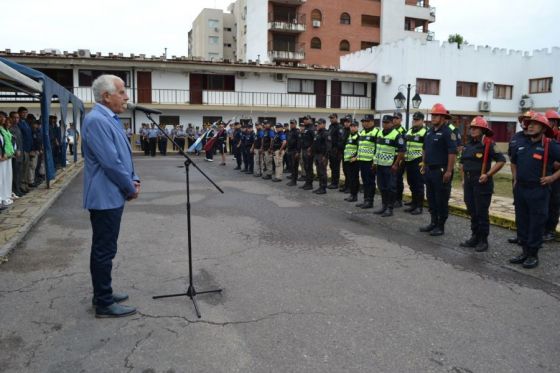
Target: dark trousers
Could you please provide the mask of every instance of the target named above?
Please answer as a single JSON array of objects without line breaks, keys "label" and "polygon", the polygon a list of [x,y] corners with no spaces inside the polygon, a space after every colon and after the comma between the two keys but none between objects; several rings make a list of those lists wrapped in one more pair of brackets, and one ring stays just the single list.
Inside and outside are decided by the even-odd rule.
[{"label": "dark trousers", "polygon": [[375,193],[375,173],[372,169],[372,161],[358,161],[361,176],[363,185],[364,197],[364,201],[373,201]]},{"label": "dark trousers", "polygon": [[313,181],[313,156],[309,153],[307,149],[303,149],[303,159],[305,171],[305,175],[306,181],[305,179],[305,184],[312,185]]},{"label": "dark trousers", "polygon": [[[342,190],[344,186],[344,189],[349,188],[349,184],[348,180],[350,176],[349,175],[349,170],[348,168],[350,164],[350,162],[348,162],[344,161],[342,164],[342,168],[345,181],[343,186],[341,186],[341,188]],[[359,165],[358,167],[358,176],[359,174]],[[352,162],[355,163],[356,163],[357,166],[357,162]]]},{"label": "dark trousers", "polygon": [[417,198],[421,202],[424,198],[424,182],[422,174],[420,172],[420,165],[422,158],[418,158],[415,160],[409,161],[405,163],[406,174],[407,176],[407,181],[410,188],[413,199],[413,202],[417,202]]},{"label": "dark trousers", "polygon": [[346,187],[348,187],[352,196],[357,196],[359,189],[359,176],[360,168],[358,160],[353,162],[344,162],[343,167],[346,171],[345,173],[346,177],[345,181]]},{"label": "dark trousers", "polygon": [[242,152],[243,162],[245,171],[249,171],[252,173],[254,170],[254,160],[253,155],[250,151],[250,147],[243,147]]},{"label": "dark trousers", "polygon": [[70,155],[73,155],[74,153],[74,144],[68,144]]},{"label": "dark trousers", "polygon": [[233,149],[234,154],[236,161],[237,167],[239,167],[240,169],[243,159],[242,150],[241,146],[239,146],[236,144],[234,144]]},{"label": "dark trousers", "polygon": [[320,189],[321,188],[326,188],[327,184],[327,156],[324,154],[315,154],[313,157],[318,176]]},{"label": "dark trousers", "polygon": [[448,217],[448,206],[451,190],[451,181],[447,183],[443,183],[443,175],[445,171],[444,167],[432,168],[427,167],[425,177],[427,196],[431,217],[437,224],[444,225]]},{"label": "dark trousers", "polygon": [[112,262],[117,252],[117,243],[124,206],[116,209],[100,210],[90,210],[90,218],[92,229],[92,242],[90,260],[90,269],[92,280],[94,298],[96,298],[98,306],[105,307],[114,303],[112,296]]},{"label": "dark trousers", "polygon": [[12,183],[12,192],[16,194],[20,194],[21,196],[21,184],[22,178],[23,176],[21,171],[23,162],[23,158],[21,157],[16,157],[12,158],[12,172],[13,176]]},{"label": "dark trousers", "polygon": [[338,185],[340,178],[340,167],[342,156],[342,151],[341,151],[337,149],[333,149],[329,154],[329,165],[331,172],[331,182],[334,186],[334,184]]},{"label": "dark trousers", "polygon": [[406,168],[401,165],[399,169],[395,175],[396,179],[396,191],[395,200],[398,201],[402,201],[403,197],[404,185],[403,181],[405,169]]},{"label": "dark trousers", "polygon": [[150,155],[155,158],[156,152],[157,138],[150,138],[149,141],[149,147]]},{"label": "dark trousers", "polygon": [[175,141],[179,147],[180,149],[184,151],[185,142],[185,138],[176,138]]},{"label": "dark trousers", "polygon": [[158,146],[160,154],[165,156],[167,152],[167,139],[159,139],[158,142]]},{"label": "dark trousers", "polygon": [[289,150],[287,153],[290,160],[290,166],[291,176],[293,181],[296,182],[298,178],[299,167],[299,161],[300,151],[294,150]]},{"label": "dark trousers", "polygon": [[493,188],[493,182],[491,179],[485,184],[479,184],[480,173],[471,174],[465,171],[464,192],[464,200],[471,219],[471,229],[472,235],[481,238],[487,238],[489,234],[489,210]]},{"label": "dark trousers", "polygon": [[397,190],[397,174],[391,173],[391,166],[377,166],[376,176],[377,180],[377,185],[379,189],[382,193],[390,193],[394,194]]},{"label": "dark trousers", "polygon": [[537,182],[533,185],[528,185],[518,182],[514,189],[516,217],[517,232],[520,243],[522,244],[527,255],[536,256],[540,247],[542,246],[545,223],[547,219],[550,194],[550,188],[540,186]]},{"label": "dark trousers", "polygon": [[149,154],[150,156],[150,147],[149,140],[146,138],[142,138],[141,143],[144,151],[144,155],[148,156]]},{"label": "dark trousers", "polygon": [[558,181],[553,183],[551,187],[551,191],[549,205],[549,209],[547,221],[545,227],[545,232],[550,232],[554,233],[559,222],[560,210],[560,182]]}]

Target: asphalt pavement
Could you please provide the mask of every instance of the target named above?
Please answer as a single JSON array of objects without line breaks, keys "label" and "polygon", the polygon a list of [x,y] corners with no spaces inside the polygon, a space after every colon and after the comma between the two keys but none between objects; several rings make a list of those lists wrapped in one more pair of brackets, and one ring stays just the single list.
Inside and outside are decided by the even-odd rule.
[{"label": "asphalt pavement", "polygon": [[223,287],[223,293],[197,296],[203,318],[197,319],[189,298],[151,299],[155,295],[186,291],[188,275],[184,169],[178,157],[143,158],[134,158],[143,189],[140,199],[126,205],[114,270],[114,289],[131,295],[127,304],[139,307],[138,315],[120,319],[95,319],[91,303],[91,281],[89,275],[90,226],[87,212],[81,209],[82,177],[75,179],[0,268],[0,372],[456,372],[557,372],[560,365],[560,287],[557,242],[542,249],[542,266],[530,272],[507,264],[507,259],[519,249],[504,242],[511,232],[492,226],[489,252],[480,254],[456,246],[468,233],[468,220],[450,216],[445,237],[433,238],[418,232],[429,216],[413,217],[398,210],[393,218],[382,219],[343,201],[344,195],[336,191],[320,196],[280,183],[273,183],[234,171],[230,160],[226,167],[194,159],[225,191],[222,196],[191,166],[191,187],[194,281],[197,291]]}]

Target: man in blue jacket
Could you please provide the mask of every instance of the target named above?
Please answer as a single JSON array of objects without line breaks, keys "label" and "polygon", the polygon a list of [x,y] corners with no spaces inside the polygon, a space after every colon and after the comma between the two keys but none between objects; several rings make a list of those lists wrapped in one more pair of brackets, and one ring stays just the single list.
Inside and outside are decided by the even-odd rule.
[{"label": "man in blue jacket", "polygon": [[90,268],[94,293],[93,302],[96,317],[122,317],[137,313],[135,308],[117,304],[129,298],[126,294],[113,293],[111,282],[112,261],[117,251],[117,243],[125,201],[136,199],[140,192],[140,181],[134,172],[131,147],[117,114],[124,112],[128,99],[123,81],[115,75],[102,75],[93,82],[92,89],[96,104],[90,113],[85,117],[82,129],[82,137],[85,162],[84,169],[84,187],[83,206],[89,210],[93,234],[90,261]]}]

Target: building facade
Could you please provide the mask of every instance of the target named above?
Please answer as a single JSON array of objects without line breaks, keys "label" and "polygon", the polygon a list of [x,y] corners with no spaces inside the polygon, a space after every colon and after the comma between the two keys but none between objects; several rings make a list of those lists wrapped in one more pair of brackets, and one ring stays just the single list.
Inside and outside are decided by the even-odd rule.
[{"label": "building facade", "polygon": [[437,102],[443,103],[454,116],[456,124],[466,133],[468,125],[474,116],[483,115],[490,121],[498,142],[506,142],[516,130],[517,118],[520,112],[531,109],[542,112],[552,108],[557,110],[560,103],[560,86],[553,83],[560,80],[560,48],[536,50],[531,53],[526,52],[470,45],[464,45],[460,48],[455,44],[432,42],[424,42],[417,39],[406,39],[393,43],[385,44],[342,57],[340,66],[344,69],[374,73],[379,77],[376,96],[376,108],[379,113],[391,112],[395,110],[395,97],[399,91],[406,95],[406,84],[412,84],[411,96],[417,92],[422,96],[421,110],[427,112]]},{"label": "building facade", "polygon": [[202,10],[193,23],[191,31],[189,32],[188,55],[206,60],[230,60],[234,58],[234,19],[232,13],[226,13],[217,9],[206,9]]},{"label": "building facade", "polygon": [[[429,6],[429,0],[351,0],[341,1],[319,0],[237,0],[228,7],[229,14],[218,10],[203,9],[197,20],[212,11],[216,19],[219,12],[232,16],[233,22],[233,56],[234,60],[313,65],[339,67],[340,56],[384,43],[391,42],[407,37],[425,40],[433,37],[429,32],[429,24],[435,21],[435,9]],[[200,22],[195,21],[188,40],[195,45],[207,42],[208,29],[200,30]],[[208,57],[194,52],[188,56]]]}]

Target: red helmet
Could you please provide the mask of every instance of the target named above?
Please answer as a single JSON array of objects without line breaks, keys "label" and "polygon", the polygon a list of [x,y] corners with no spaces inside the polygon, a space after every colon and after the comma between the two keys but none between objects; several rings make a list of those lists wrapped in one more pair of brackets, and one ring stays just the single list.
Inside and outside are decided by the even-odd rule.
[{"label": "red helmet", "polygon": [[532,122],[536,122],[542,125],[545,130],[545,135],[548,137],[553,137],[554,133],[552,126],[551,126],[549,121],[546,117],[546,116],[540,113],[534,113],[532,117],[528,120],[528,125]]},{"label": "red helmet", "polygon": [[430,114],[435,115],[440,115],[444,116],[448,118],[450,117],[449,112],[444,106],[443,104],[437,103],[434,105],[433,106]]},{"label": "red helmet", "polygon": [[490,137],[494,136],[493,135],[493,132],[489,126],[488,122],[481,116],[477,116],[471,121],[470,125],[471,129],[472,127],[479,128],[483,131],[484,134]]},{"label": "red helmet", "polygon": [[559,113],[552,109],[549,109],[545,114],[546,118],[550,120],[551,119],[560,119],[560,117]]}]

